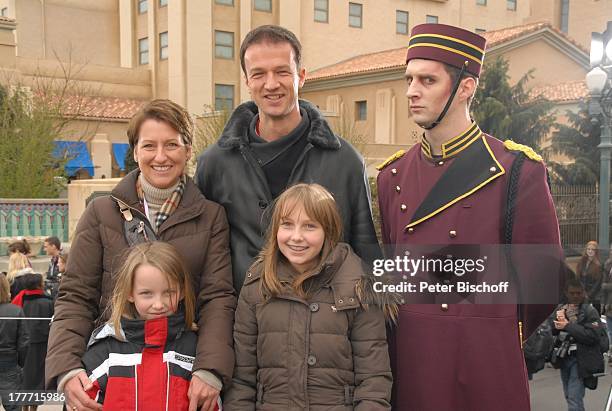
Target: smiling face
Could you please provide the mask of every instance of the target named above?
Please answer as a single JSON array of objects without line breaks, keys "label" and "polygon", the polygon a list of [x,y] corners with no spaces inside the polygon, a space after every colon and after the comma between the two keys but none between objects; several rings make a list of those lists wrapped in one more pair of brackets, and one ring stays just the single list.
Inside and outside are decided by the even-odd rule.
[{"label": "smiling face", "polygon": [[305,76],[305,68],[298,69],[295,61],[293,47],[287,42],[274,43],[269,41],[259,42],[248,47],[244,55],[246,82],[253,100],[258,107],[261,120],[288,121],[299,120],[298,89],[304,84]]},{"label": "smiling face", "polygon": [[281,218],[279,227],[277,233],[277,241],[280,252],[284,255],[289,262],[299,273],[303,273],[313,268],[319,263],[320,255],[325,239],[325,233],[320,223],[308,216],[306,212],[302,206],[297,205],[286,209],[291,210],[290,213]]},{"label": "smiling face", "polygon": [[141,264],[135,270],[134,275],[132,289],[128,299],[135,307],[140,319],[149,320],[169,316],[176,312],[179,302],[182,298],[178,285],[169,283],[168,276],[163,273],[157,268],[148,264]]},{"label": "smiling face", "polygon": [[187,162],[191,156],[191,146],[185,145],[179,133],[168,124],[164,122],[153,119],[147,119],[141,125],[139,131],[139,137],[134,149],[134,159],[138,164],[140,170],[147,181],[155,187],[163,189],[171,187],[177,183],[184,171]]}]

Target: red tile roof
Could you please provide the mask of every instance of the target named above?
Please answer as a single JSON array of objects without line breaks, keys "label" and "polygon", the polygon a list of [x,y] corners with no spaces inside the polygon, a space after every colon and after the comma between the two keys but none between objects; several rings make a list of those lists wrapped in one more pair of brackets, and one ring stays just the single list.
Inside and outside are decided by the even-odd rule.
[{"label": "red tile roof", "polygon": [[[310,81],[369,72],[389,70],[395,69],[404,66],[407,49],[407,47],[398,48],[356,56],[332,65],[318,69],[307,75],[307,81]],[[553,31],[577,47],[586,54],[589,53],[583,47],[560,31],[554,28],[548,22],[536,22],[523,25],[482,33],[487,40],[487,49],[497,46],[523,36],[546,28]]]},{"label": "red tile roof", "polygon": [[549,100],[557,103],[568,102],[575,102],[587,99],[589,94],[584,80],[579,80],[577,81],[567,82],[536,87],[531,90],[530,95],[534,98],[538,96],[542,96]]},{"label": "red tile roof", "polygon": [[137,112],[148,101],[126,98],[94,96],[72,96],[67,98],[66,103],[66,108],[65,113],[69,116],[76,116],[86,118],[94,118],[116,120],[122,120],[129,119],[134,116]]}]

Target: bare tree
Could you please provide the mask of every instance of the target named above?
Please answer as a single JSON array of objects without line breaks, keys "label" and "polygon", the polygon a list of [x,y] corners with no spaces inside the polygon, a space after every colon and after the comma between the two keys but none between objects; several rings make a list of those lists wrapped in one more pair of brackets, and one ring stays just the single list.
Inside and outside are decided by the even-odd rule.
[{"label": "bare tree", "polygon": [[[0,159],[0,197],[9,198],[55,198],[63,187],[64,165],[70,158],[70,153],[56,153],[55,141],[63,138],[70,130],[70,125],[87,113],[88,92],[74,78],[83,67],[59,60],[56,55],[59,73],[47,74],[37,70],[33,75],[28,77],[5,73],[0,83]],[[77,141],[86,136],[82,135]]]}]

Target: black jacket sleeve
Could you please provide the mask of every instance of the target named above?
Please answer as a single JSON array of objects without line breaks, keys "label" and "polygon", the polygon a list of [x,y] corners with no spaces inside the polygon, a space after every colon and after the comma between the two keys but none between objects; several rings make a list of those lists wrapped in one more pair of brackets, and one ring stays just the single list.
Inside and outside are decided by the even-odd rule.
[{"label": "black jacket sleeve", "polygon": [[25,363],[25,360],[29,344],[29,334],[24,320],[22,320],[24,317],[24,313],[20,308],[18,316],[19,319],[16,321],[18,329],[17,335],[18,335],[17,351],[18,353],[18,366],[23,367]]}]

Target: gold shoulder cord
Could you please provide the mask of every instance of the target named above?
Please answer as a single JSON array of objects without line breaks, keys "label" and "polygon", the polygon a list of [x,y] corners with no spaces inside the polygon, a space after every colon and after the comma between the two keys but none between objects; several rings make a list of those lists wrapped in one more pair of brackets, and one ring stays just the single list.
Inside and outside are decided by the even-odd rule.
[{"label": "gold shoulder cord", "polygon": [[522,350],[523,348],[523,325],[522,321],[519,321],[518,323],[519,331],[519,335],[521,347]]}]

